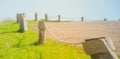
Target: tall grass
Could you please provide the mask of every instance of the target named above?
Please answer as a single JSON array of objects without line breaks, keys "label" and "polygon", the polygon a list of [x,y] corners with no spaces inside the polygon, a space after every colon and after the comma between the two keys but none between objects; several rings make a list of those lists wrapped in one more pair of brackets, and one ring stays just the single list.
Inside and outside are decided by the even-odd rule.
[{"label": "tall grass", "polygon": [[[0,22],[0,59],[90,59],[90,56],[84,53],[83,49],[80,45],[79,47],[71,45],[64,44],[48,39],[47,40],[46,44],[38,45],[36,45],[36,44],[38,40],[38,35],[33,31],[32,30],[29,25],[29,29],[28,31],[23,33],[19,32],[19,24],[18,24],[13,21],[2,21],[4,22]],[[36,24],[32,21],[30,21],[29,24]]]}]

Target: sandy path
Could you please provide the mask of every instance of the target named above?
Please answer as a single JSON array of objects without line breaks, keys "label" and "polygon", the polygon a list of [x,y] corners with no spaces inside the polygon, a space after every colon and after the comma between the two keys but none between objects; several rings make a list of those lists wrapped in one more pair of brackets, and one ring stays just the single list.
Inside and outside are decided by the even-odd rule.
[{"label": "sandy path", "polygon": [[[117,53],[120,54],[120,22],[46,22],[45,24],[49,27],[51,31],[55,34],[61,39],[68,42],[81,42],[85,40],[86,39],[98,37],[110,37],[113,41],[117,49]],[[50,36],[50,34],[47,35]],[[33,29],[35,29],[34,27]]]}]

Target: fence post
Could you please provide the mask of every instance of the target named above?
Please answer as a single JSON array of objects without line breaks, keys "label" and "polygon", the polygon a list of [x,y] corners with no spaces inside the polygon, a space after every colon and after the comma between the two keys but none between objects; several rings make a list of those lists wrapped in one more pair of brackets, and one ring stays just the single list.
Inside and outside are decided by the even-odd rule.
[{"label": "fence post", "polygon": [[24,13],[20,14],[20,18],[19,16],[20,22],[20,31],[23,32],[28,30],[27,23],[25,18],[25,14]]},{"label": "fence post", "polygon": [[60,22],[60,18],[61,19],[59,14],[58,17],[58,22]]},{"label": "fence post", "polygon": [[48,16],[49,15],[45,14],[45,21],[48,21]]},{"label": "fence post", "polygon": [[83,22],[84,21],[84,17],[81,17],[81,21]]},{"label": "fence post", "polygon": [[92,59],[118,59],[118,58],[114,51],[115,51],[115,50],[114,46],[111,40],[107,38],[103,37],[99,38],[95,38],[86,40],[83,44],[84,49],[86,53],[90,55]]},{"label": "fence post", "polygon": [[34,17],[35,15],[35,21],[39,20],[38,19],[38,13],[36,11]]},{"label": "fence post", "polygon": [[18,13],[17,12],[16,17],[17,23],[20,23],[20,14]]},{"label": "fence post", "polygon": [[44,23],[45,22],[40,22],[39,20],[38,27],[39,31],[39,35],[38,44],[45,44],[46,42],[46,36],[45,38],[46,32],[46,27]]}]

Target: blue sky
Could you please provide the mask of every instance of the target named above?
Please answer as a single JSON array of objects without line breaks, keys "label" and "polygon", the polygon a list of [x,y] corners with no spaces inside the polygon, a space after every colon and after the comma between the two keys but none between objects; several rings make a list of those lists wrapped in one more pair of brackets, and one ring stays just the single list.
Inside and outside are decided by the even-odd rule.
[{"label": "blue sky", "polygon": [[67,19],[72,20],[80,20],[80,17],[84,16],[86,20],[101,20],[105,18],[109,19],[110,20],[118,20],[120,17],[120,0],[0,0],[0,20],[9,18],[11,19],[15,19],[16,15],[16,13],[26,13],[26,18],[29,19],[34,19],[34,13],[37,12],[39,13],[39,19],[43,19],[44,18],[44,14],[47,13],[50,19],[57,19],[57,15],[60,14],[62,18],[62,19],[67,20]]}]

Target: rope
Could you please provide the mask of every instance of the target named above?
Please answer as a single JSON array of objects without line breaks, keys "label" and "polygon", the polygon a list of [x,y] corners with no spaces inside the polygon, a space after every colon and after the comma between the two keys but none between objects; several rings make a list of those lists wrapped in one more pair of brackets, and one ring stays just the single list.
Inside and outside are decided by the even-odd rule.
[{"label": "rope", "polygon": [[82,44],[82,42],[70,42],[64,41],[62,40],[58,37],[50,30],[46,24],[45,23],[46,29],[48,30],[48,34],[49,33],[57,40],[63,43],[72,44]]}]

